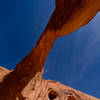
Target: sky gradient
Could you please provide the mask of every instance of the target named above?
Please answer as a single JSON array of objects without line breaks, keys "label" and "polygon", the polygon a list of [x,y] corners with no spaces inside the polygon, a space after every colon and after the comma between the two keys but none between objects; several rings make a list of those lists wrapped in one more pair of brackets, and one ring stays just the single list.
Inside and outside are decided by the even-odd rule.
[{"label": "sky gradient", "polygon": [[[87,25],[81,28],[74,32],[69,35],[59,38],[56,40],[54,45],[47,58],[46,62],[44,66],[44,75],[42,76],[46,79],[49,79],[61,82],[62,83],[84,92],[86,93],[97,97],[100,98],[100,77],[99,79],[100,73],[100,27],[99,29],[100,23],[100,13],[98,13],[94,19]],[[15,68],[16,64],[20,62],[31,50],[35,45],[40,36],[44,29],[55,7],[54,0],[5,0],[1,0],[0,3],[0,66],[6,67],[7,68],[11,70],[11,69]]]}]

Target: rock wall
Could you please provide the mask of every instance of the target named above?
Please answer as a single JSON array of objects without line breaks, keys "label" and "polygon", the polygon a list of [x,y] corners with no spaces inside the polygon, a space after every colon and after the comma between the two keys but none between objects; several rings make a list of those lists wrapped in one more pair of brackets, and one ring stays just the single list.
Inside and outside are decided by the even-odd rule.
[{"label": "rock wall", "polygon": [[[31,80],[27,85],[21,92],[17,93],[15,97],[17,98],[14,100],[100,100],[100,99],[98,99],[96,98],[85,94],[70,87],[64,85],[58,82],[55,82],[51,80],[46,80],[42,79],[42,73],[37,73]],[[8,71],[8,70],[1,67],[0,66],[0,70],[2,74],[1,73],[2,78],[3,79],[6,74],[10,73],[10,71]],[[2,98],[4,97],[0,98],[0,100],[10,100],[9,98],[5,99]]]}]

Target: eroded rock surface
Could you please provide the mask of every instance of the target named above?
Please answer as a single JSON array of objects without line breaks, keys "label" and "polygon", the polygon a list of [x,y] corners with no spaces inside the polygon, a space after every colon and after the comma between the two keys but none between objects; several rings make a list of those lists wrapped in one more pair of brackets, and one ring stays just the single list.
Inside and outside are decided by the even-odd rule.
[{"label": "eroded rock surface", "polygon": [[[41,79],[36,81],[35,85],[34,87],[34,82],[31,82],[35,80],[33,78],[30,83],[28,85],[22,92],[22,94],[25,100],[100,100],[98,99],[93,97],[85,94],[76,90],[73,89],[67,86],[62,85],[61,83],[52,81],[50,80],[45,80]],[[19,100],[21,99],[16,98]]]},{"label": "eroded rock surface", "polygon": [[2,82],[4,78],[10,71],[2,67],[0,67],[0,82]]},{"label": "eroded rock surface", "polygon": [[32,50],[16,67],[12,72],[9,72],[8,70],[1,68],[0,81],[0,100],[99,100],[95,98],[84,94],[73,89],[62,85],[60,83],[56,83],[51,81],[43,80],[42,78],[42,74],[43,66],[50,51],[56,39],[60,37],[68,34],[73,32],[82,26],[85,25],[99,12],[100,8],[100,0],[56,0],[56,6],[55,10],[48,23],[48,24],[45,29],[36,45]]},{"label": "eroded rock surface", "polygon": [[[34,78],[31,79],[31,80],[25,88],[20,92],[15,95],[15,99],[13,100],[100,100],[100,99],[98,99],[94,97],[87,95],[74,89],[64,85],[58,82],[55,82],[51,80],[46,80],[42,79],[42,73],[37,73]],[[2,76],[7,74],[11,72],[7,70],[1,67],[0,66],[0,70],[4,71],[1,73],[0,74]],[[4,97],[0,98],[0,100],[5,100],[7,99],[3,99],[3,98]],[[0,78],[3,80],[4,77]],[[10,100],[9,98],[6,100]]]}]

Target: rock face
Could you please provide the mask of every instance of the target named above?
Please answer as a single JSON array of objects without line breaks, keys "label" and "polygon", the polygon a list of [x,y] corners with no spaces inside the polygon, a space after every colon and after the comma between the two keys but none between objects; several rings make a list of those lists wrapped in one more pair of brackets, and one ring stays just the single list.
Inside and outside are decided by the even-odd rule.
[{"label": "rock face", "polygon": [[[15,99],[11,99],[14,100],[100,100],[100,99],[98,99],[94,97],[87,95],[74,89],[67,86],[65,86],[58,82],[55,82],[51,80],[46,80],[42,79],[42,73],[37,73],[31,80],[24,89],[20,92],[16,94]],[[5,72],[5,74],[8,74],[8,72],[11,73],[5,69],[1,67],[0,68],[1,69],[3,69],[3,76]],[[10,100],[9,98],[5,99],[2,98],[4,97],[1,97],[0,100]]]},{"label": "rock face", "polygon": [[10,73],[10,71],[2,67],[0,67],[0,82],[2,82],[5,76],[9,73]]},{"label": "rock face", "polygon": [[[23,98],[26,100],[100,100],[98,99],[97,99],[91,96],[84,94],[83,93],[73,89],[67,86],[65,86],[58,82],[56,82],[49,80],[44,80],[41,78],[38,80],[36,80],[32,79],[31,81],[27,86],[22,92]],[[21,100],[19,96],[19,99],[18,98],[16,99]],[[36,81],[35,85],[34,82],[34,81]],[[37,77],[36,79],[38,79]],[[34,86],[34,90],[33,88]],[[37,76],[38,78],[38,75]]]},{"label": "rock face", "polygon": [[63,36],[75,31],[76,30],[82,26],[88,23],[96,14],[100,9],[100,0],[56,0],[56,7],[54,12],[50,19],[50,20],[43,33],[36,45],[28,55],[18,64],[14,70],[10,72],[5,69],[0,68],[2,69],[2,71],[0,81],[0,100],[99,100],[95,98],[84,94],[66,86],[62,85],[59,83],[54,82],[46,80],[43,80],[42,77],[43,66],[48,55],[48,54],[52,47],[55,41],[58,37]]}]

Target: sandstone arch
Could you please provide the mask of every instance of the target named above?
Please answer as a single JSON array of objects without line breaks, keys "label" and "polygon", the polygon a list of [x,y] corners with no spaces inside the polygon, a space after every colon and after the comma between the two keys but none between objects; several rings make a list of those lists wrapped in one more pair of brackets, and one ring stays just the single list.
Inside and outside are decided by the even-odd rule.
[{"label": "sandstone arch", "polygon": [[53,44],[58,37],[63,36],[69,34],[73,32],[82,26],[86,24],[99,12],[100,8],[100,0],[70,0],[70,3],[69,0],[56,0],[56,6],[55,10],[48,23],[48,24],[45,29],[35,47],[19,64],[17,64],[16,68],[12,71],[11,72],[7,72],[6,76],[2,77],[2,80],[0,84],[0,100],[47,100],[52,99],[48,95],[50,91],[48,90],[56,91],[58,95],[56,95],[52,93],[52,96],[57,96],[53,99],[55,100],[100,100],[90,96],[89,96],[85,94],[66,86],[62,85],[59,83],[47,80],[43,80],[42,77],[43,66],[47,57],[47,56],[53,45]]}]

